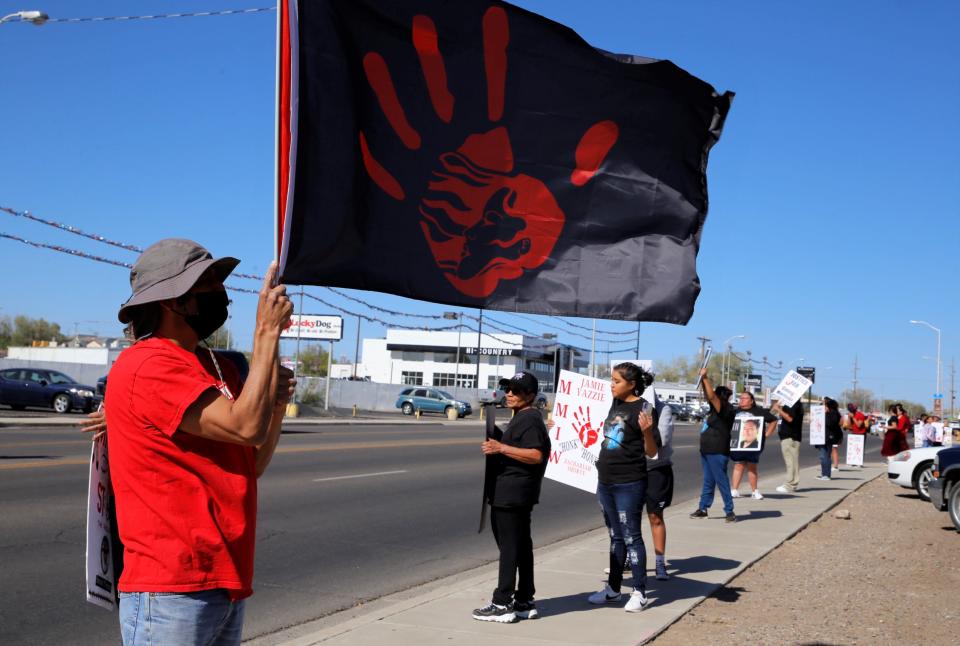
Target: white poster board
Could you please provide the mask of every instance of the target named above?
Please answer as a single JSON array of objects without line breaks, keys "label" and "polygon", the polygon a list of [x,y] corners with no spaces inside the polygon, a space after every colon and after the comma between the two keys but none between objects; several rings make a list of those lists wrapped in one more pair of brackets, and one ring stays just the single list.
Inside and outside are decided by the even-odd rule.
[{"label": "white poster board", "polygon": [[935,442],[942,443],[944,438],[944,423],[940,422],[934,422],[932,424],[934,428],[934,434],[933,432]]},{"label": "white poster board", "polygon": [[923,446],[923,442],[925,431],[924,424],[919,424],[915,425],[913,434],[914,440],[914,448],[920,448]]},{"label": "white poster board", "polygon": [[87,513],[86,577],[86,601],[109,610],[116,610],[116,583],[113,565],[114,561],[113,557],[115,546],[112,541],[110,528],[111,522],[110,516],[112,492],[107,455],[107,442],[104,436],[92,443],[88,490]]},{"label": "white poster board", "polygon": [[596,464],[603,440],[603,423],[612,402],[609,381],[593,378],[566,370],[561,370],[553,411],[553,426],[550,430],[551,450],[544,477],[596,494],[597,484]]},{"label": "white poster board", "polygon": [[734,420],[731,429],[730,451],[761,451],[764,437],[764,417],[748,415],[738,415]]},{"label": "white poster board", "polygon": [[812,385],[812,381],[801,375],[791,369],[778,385],[772,394],[772,399],[778,399],[783,405],[790,406],[794,405]]},{"label": "white poster board", "polygon": [[946,427],[943,433],[942,446],[949,447],[954,445],[954,432],[952,427]]},{"label": "white poster board", "polygon": [[810,410],[810,444],[815,446],[826,445],[825,416],[826,407],[823,405],[811,405]]},{"label": "white poster board", "polygon": [[863,466],[864,444],[865,435],[859,435],[848,432],[847,438],[846,465],[856,466]]}]

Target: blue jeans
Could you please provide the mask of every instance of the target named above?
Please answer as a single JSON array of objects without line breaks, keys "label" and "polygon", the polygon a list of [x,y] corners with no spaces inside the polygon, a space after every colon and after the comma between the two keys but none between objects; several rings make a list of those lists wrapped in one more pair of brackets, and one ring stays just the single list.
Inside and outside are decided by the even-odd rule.
[{"label": "blue jeans", "polygon": [[818,445],[820,465],[821,469],[821,476],[830,477],[831,475],[831,468],[832,460],[831,456],[832,452],[832,445]]},{"label": "blue jeans", "polygon": [[244,600],[232,602],[224,589],[217,589],[191,593],[120,593],[119,615],[123,646],[232,646],[240,644],[244,615]]},{"label": "blue jeans", "polygon": [[729,460],[728,456],[721,454],[708,454],[700,453],[703,475],[703,483],[699,505],[699,509],[708,510],[713,503],[715,488],[719,489],[724,505],[723,509],[725,514],[733,513],[734,505],[727,473],[727,467]]},{"label": "blue jeans", "polygon": [[611,537],[608,584],[613,591],[619,592],[621,587],[625,560],[629,562],[633,576],[634,589],[645,590],[646,576],[646,553],[641,531],[641,523],[642,511],[645,500],[647,481],[643,479],[635,482],[622,484],[610,484],[598,483],[597,496]]}]

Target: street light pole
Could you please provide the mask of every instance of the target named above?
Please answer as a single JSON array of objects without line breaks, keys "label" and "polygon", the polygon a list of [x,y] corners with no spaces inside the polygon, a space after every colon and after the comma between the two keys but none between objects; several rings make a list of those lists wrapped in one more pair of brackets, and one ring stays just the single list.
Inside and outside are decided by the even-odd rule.
[{"label": "street light pole", "polygon": [[17,21],[22,22],[29,22],[36,26],[40,26],[49,20],[49,16],[45,12],[34,10],[19,11],[0,17],[0,24],[7,22]]},{"label": "street light pole", "polygon": [[[938,328],[925,321],[919,320],[909,320],[911,324],[925,325],[937,333],[937,363],[936,368],[937,372],[936,377],[936,391],[935,396],[939,396],[942,395],[941,390],[941,330]],[[934,402],[934,406],[936,409],[936,402]]]},{"label": "street light pole", "polygon": [[454,396],[458,399],[459,393],[458,394],[460,378],[459,372],[461,343],[462,321],[462,313],[452,312],[443,312],[443,318],[449,320],[458,319],[458,335],[457,348],[455,362],[455,392]]}]

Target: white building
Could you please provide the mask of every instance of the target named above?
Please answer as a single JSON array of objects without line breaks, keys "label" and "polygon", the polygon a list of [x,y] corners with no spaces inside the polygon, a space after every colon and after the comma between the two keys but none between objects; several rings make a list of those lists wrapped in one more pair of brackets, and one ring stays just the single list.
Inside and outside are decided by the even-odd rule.
[{"label": "white building", "polygon": [[527,370],[536,375],[544,392],[552,392],[555,373],[562,369],[578,371],[585,370],[586,360],[580,357],[580,353],[569,346],[540,337],[521,334],[483,333],[480,343],[476,332],[402,330],[389,328],[385,339],[363,339],[362,362],[357,375],[381,383],[476,389],[479,369],[479,387],[493,389],[500,378],[510,377],[520,370]]},{"label": "white building", "polygon": [[661,400],[682,403],[692,403],[702,401],[702,394],[695,384],[680,383],[674,382],[664,382],[656,381],[654,387],[657,395]]}]

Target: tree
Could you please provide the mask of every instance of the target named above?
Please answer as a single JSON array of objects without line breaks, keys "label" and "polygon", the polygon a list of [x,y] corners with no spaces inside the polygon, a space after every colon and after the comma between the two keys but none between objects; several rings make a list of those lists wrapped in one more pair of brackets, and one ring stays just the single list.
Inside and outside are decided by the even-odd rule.
[{"label": "tree", "polygon": [[[654,371],[658,380],[667,382],[696,383],[701,362],[700,354],[695,354],[691,356],[679,356],[667,362],[654,362]],[[751,363],[743,359],[735,353],[731,352],[729,356],[727,369],[728,378],[742,384],[743,376],[751,371]],[[715,384],[719,385],[722,373],[724,358],[724,353],[713,353],[707,366],[708,374]]]},{"label": "tree", "polygon": [[14,318],[13,328],[8,345],[12,346],[30,346],[35,341],[47,341],[62,342],[67,339],[61,333],[59,324],[49,322],[41,318],[33,319],[23,315],[19,315]]},{"label": "tree", "polygon": [[0,320],[0,352],[5,354],[7,348],[13,343],[11,343],[13,331],[13,327],[9,317],[2,317]]},{"label": "tree", "polygon": [[299,374],[306,376],[314,376],[325,377],[327,374],[328,352],[322,348],[320,344],[310,344],[305,349],[301,346],[301,351],[299,356],[300,366]]},{"label": "tree", "polygon": [[224,324],[208,337],[205,340],[206,344],[215,349],[223,349],[230,350],[234,349],[234,338],[226,324]]},{"label": "tree", "polygon": [[865,411],[869,411],[876,404],[876,399],[872,391],[868,389],[860,388],[855,391],[851,389],[843,391],[840,396],[841,400],[839,404],[844,405],[848,403],[854,403],[859,408]]}]

